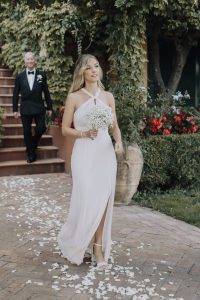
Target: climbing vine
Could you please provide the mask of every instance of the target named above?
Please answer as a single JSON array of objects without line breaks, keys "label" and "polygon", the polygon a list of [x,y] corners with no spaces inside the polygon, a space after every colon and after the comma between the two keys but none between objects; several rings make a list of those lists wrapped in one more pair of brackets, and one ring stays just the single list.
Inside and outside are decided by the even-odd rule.
[{"label": "climbing vine", "polygon": [[[141,11],[123,7],[123,9],[119,8],[119,12],[114,21],[111,30],[112,33],[108,36],[107,42],[110,52],[112,48],[113,50],[110,57],[111,67],[111,74],[114,73],[116,77],[116,81],[114,80],[110,82],[111,87],[116,99],[116,104],[118,119],[124,140],[131,142],[138,141],[140,125],[144,115],[146,104],[144,81],[145,72],[144,68],[146,60],[145,39],[145,15]],[[132,18],[134,12],[135,18]]]},{"label": "climbing vine", "polygon": [[[90,22],[83,20],[80,16],[76,14],[76,9],[73,5],[63,2],[55,2],[47,7],[31,8],[27,5],[22,3],[18,4],[11,11],[8,4],[1,4],[0,23],[1,28],[0,39],[2,45],[1,50],[1,58],[2,62],[16,73],[24,68],[23,54],[27,51],[35,52],[37,56],[37,67],[40,68],[48,74],[48,81],[52,98],[60,103],[64,102],[71,82],[71,69],[73,65],[73,59],[76,59],[81,50],[81,43],[84,36],[89,32]],[[70,37],[70,43],[66,45],[66,36]]]},{"label": "climbing vine", "polygon": [[71,74],[74,61],[80,53],[92,53],[98,56],[105,56],[108,71],[106,84],[115,96],[119,122],[122,131],[123,139],[130,141],[134,141],[143,116],[145,107],[144,76],[144,64],[146,59],[145,40],[145,36],[146,24],[144,7],[131,5],[130,7],[122,1],[108,1],[104,0],[98,1],[76,1],[71,0],[70,2],[60,2],[56,1],[47,6],[35,7],[30,7],[22,1],[11,9],[7,3],[1,4],[0,25],[2,29],[0,33],[1,49],[1,59],[5,65],[12,69],[15,73],[23,69],[24,65],[22,54],[27,51],[33,51],[38,55],[37,60],[38,68],[42,68],[48,75],[50,91],[53,99],[60,103],[65,101],[69,86],[71,83]]},{"label": "climbing vine", "polygon": [[94,41],[100,49],[101,45],[97,38],[100,37],[104,46],[103,50],[108,57],[109,70],[107,76],[107,86],[113,93],[115,97],[118,119],[124,141],[132,142],[138,140],[139,136],[139,131],[144,114],[146,105],[146,92],[144,80],[145,74],[146,50],[146,38],[145,34],[146,28],[146,11],[143,6],[134,6],[130,7],[121,1],[108,1],[104,0],[98,1],[93,1],[83,0],[82,5],[78,4],[78,0],[72,2],[77,5],[86,18],[91,18],[94,14],[98,15],[98,19],[96,23],[96,31],[94,37]]}]

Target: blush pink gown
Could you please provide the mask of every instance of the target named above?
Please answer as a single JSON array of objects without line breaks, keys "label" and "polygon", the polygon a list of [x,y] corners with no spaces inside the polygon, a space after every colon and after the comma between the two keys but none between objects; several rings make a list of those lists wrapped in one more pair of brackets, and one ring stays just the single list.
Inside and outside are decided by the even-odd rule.
[{"label": "blush pink gown", "polygon": [[[102,246],[106,262],[109,258],[111,247],[111,228],[113,209],[117,165],[115,153],[111,139],[107,129],[99,129],[97,137],[93,140],[89,138],[77,138],[74,145],[72,155],[71,162],[73,186],[69,211],[66,222],[63,226],[58,236],[58,243],[64,257],[68,259],[72,263],[80,265],[98,227],[106,208],[106,215],[103,229]],[[91,107],[95,105],[105,106],[106,105],[98,96],[101,90],[99,89],[94,97],[84,89],[82,89],[90,98],[81,105],[76,111],[74,115],[74,125],[75,129],[83,131],[88,129],[88,121],[87,114]]]}]

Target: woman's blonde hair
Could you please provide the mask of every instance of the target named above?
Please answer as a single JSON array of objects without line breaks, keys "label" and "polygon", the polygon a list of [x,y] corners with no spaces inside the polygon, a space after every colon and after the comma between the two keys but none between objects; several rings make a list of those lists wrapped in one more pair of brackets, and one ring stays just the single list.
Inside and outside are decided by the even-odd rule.
[{"label": "woman's blonde hair", "polygon": [[[69,91],[69,93],[72,93],[79,90],[84,87],[85,83],[84,76],[84,72],[85,70],[89,59],[94,59],[99,63],[96,57],[90,54],[84,54],[80,56],[76,62],[73,77],[73,81]],[[97,83],[99,87],[103,88],[104,90],[104,87],[101,81],[102,77],[103,77],[103,73],[102,69],[99,64],[100,72],[100,78]]]}]

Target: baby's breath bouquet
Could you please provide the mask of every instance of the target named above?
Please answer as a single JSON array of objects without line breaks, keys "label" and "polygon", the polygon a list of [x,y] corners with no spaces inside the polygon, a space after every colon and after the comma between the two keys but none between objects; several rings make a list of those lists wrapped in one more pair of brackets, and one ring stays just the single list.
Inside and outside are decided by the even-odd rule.
[{"label": "baby's breath bouquet", "polygon": [[88,119],[88,129],[93,129],[97,130],[103,128],[101,129],[105,129],[111,127],[113,122],[113,116],[112,109],[110,108],[95,105],[95,106],[91,108],[87,115]]}]

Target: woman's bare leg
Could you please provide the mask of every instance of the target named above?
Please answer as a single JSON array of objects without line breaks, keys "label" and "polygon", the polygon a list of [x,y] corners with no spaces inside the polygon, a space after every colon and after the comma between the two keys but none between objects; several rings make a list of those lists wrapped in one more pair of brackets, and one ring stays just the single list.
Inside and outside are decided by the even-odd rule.
[{"label": "woman's bare leg", "polygon": [[[104,224],[106,215],[107,207],[106,208],[100,223],[95,234],[95,237],[94,242],[95,242],[94,247],[94,252],[96,259],[97,263],[104,261],[103,253],[102,251],[102,247],[98,245],[102,245],[102,237]],[[99,244],[97,245],[95,245],[95,244]]]}]

